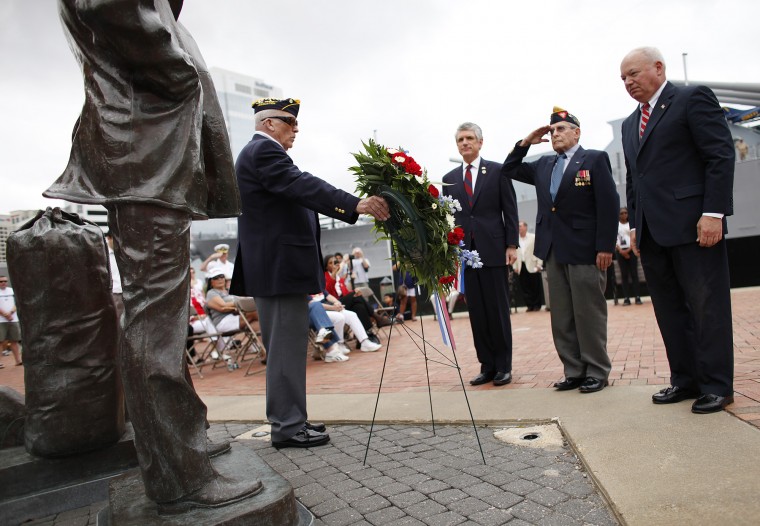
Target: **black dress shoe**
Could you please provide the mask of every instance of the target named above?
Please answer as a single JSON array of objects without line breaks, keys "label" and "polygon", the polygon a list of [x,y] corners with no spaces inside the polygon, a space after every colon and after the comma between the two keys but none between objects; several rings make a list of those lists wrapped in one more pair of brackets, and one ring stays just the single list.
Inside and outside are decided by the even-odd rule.
[{"label": "black dress shoe", "polygon": [[307,429],[321,433],[323,433],[326,431],[326,427],[324,423],[318,422],[316,422],[312,423],[308,421],[306,421],[303,426],[307,428]]},{"label": "black dress shoe", "polygon": [[320,446],[330,442],[329,434],[312,431],[306,428],[303,428],[294,435],[288,439],[281,441],[272,441],[272,445],[277,449],[292,447],[305,448]]},{"label": "black dress shoe", "polygon": [[582,393],[590,393],[600,391],[605,387],[609,385],[608,380],[604,379],[604,380],[591,377],[587,377],[584,382],[580,385],[579,390]]},{"label": "black dress shoe", "polygon": [[692,413],[705,414],[717,412],[723,410],[728,405],[734,402],[733,396],[722,396],[711,394],[703,394],[692,404]]},{"label": "black dress shoe", "polygon": [[584,378],[579,378],[567,377],[565,380],[555,383],[554,386],[558,391],[564,391],[569,390],[576,389],[580,387],[584,381]]},{"label": "black dress shoe", "polygon": [[658,404],[665,404],[676,403],[688,399],[697,398],[701,395],[697,391],[677,386],[672,386],[663,389],[653,395],[652,398],[653,403]]},{"label": "black dress shoe", "polygon": [[484,384],[489,382],[493,380],[495,375],[492,371],[491,373],[481,373],[472,379],[471,379],[469,383],[474,386]]},{"label": "black dress shoe", "polygon": [[497,372],[493,379],[493,385],[500,386],[505,385],[511,383],[512,379],[511,372]]}]

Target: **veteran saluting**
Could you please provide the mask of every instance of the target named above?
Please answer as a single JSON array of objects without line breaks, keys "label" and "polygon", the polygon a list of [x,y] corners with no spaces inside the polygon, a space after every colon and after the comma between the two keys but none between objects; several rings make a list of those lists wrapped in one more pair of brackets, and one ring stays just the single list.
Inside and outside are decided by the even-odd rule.
[{"label": "veteran saluting", "polygon": [[[578,388],[583,394],[600,391],[607,385],[611,364],[607,352],[607,305],[604,295],[606,284],[606,270],[611,264],[617,234],[619,199],[612,176],[609,158],[605,151],[587,150],[579,145],[580,123],[577,117],[556,106],[550,117],[550,124],[534,130],[515,146],[503,165],[502,175],[535,186],[538,204],[534,255],[546,262],[551,300],[551,321],[554,343],[564,367],[565,379],[553,385],[559,391]],[[522,162],[530,146],[549,141],[543,138],[548,132],[556,155],[546,155],[533,162]]]},{"label": "veteran saluting", "polygon": [[324,424],[308,423],[306,408],[306,353],[308,330],[308,295],[321,292],[325,287],[319,238],[320,232],[318,213],[354,224],[362,212],[384,221],[389,217],[388,204],[378,196],[359,199],[298,168],[286,152],[292,146],[299,130],[297,118],[301,102],[294,99],[269,99],[254,101],[255,134],[237,158],[236,172],[242,203],[242,214],[238,220],[239,243],[231,289],[232,294],[253,296],[258,307],[263,341],[268,353],[266,411],[271,427],[272,444],[276,447],[310,447],[322,445],[329,441]]}]

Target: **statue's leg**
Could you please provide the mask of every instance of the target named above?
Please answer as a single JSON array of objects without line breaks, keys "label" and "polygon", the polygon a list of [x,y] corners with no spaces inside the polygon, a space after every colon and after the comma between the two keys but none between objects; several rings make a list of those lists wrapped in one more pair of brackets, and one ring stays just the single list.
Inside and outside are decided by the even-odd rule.
[{"label": "statue's leg", "polygon": [[125,312],[120,350],[120,360],[127,405],[135,433],[135,443],[147,497],[160,502],[176,500],[199,489],[216,477],[206,452],[206,408],[185,376],[184,352],[189,312],[189,247],[191,218],[187,213],[157,206],[137,204],[109,205],[109,226],[114,238],[114,248],[122,279]]}]

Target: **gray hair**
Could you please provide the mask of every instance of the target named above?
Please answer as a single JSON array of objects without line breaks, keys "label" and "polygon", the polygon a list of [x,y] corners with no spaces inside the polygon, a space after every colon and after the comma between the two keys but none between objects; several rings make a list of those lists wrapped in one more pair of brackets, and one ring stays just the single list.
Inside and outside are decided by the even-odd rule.
[{"label": "gray hair", "polygon": [[262,122],[268,118],[279,115],[281,113],[277,110],[271,109],[268,109],[257,112],[254,116],[254,121],[257,128]]},{"label": "gray hair", "polygon": [[483,136],[482,129],[478,125],[471,122],[466,122],[459,125],[456,131],[455,136],[455,140],[460,131],[472,131],[475,133],[477,140],[482,140]]},{"label": "gray hair", "polygon": [[631,56],[635,54],[639,54],[641,55],[653,64],[656,62],[661,62],[663,65],[663,70],[665,67],[665,60],[662,54],[658,48],[649,46],[644,46],[632,50],[627,56]]}]

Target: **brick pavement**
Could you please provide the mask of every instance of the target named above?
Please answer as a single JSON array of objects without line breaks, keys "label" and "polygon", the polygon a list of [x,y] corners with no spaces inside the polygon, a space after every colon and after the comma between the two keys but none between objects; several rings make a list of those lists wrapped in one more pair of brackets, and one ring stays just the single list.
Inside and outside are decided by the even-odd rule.
[{"label": "brick pavement", "polygon": [[[437,426],[435,436],[430,426],[375,426],[366,466],[363,462],[368,434],[368,426],[345,425],[330,427],[331,444],[320,448],[275,450],[266,439],[241,440],[247,447],[253,447],[259,456],[292,484],[297,499],[315,515],[314,526],[480,526],[553,524],[567,526],[611,526],[619,524],[584,471],[580,462],[566,444],[543,448],[533,448],[502,443],[493,436],[496,429],[479,428],[479,435],[487,462],[483,465],[473,430],[467,426]],[[25,523],[29,526],[91,526],[97,512],[105,503],[98,504]],[[213,440],[233,439],[257,426],[249,423],[212,424],[208,436]]]},{"label": "brick pavement", "polygon": [[[656,386],[669,384],[669,370],[662,340],[648,298],[644,298],[645,304],[641,306],[609,306],[608,349],[613,366],[610,378],[611,385],[652,385],[654,393]],[[728,408],[731,413],[760,428],[760,288],[744,288],[732,290],[735,360],[735,403]],[[467,386],[468,390],[548,388],[564,374],[552,342],[549,312],[530,312],[521,312],[512,316],[514,346],[513,355],[513,383],[507,386],[497,388],[489,384],[475,387]],[[436,321],[426,318],[422,326],[408,322],[405,329],[393,326],[382,392],[421,391],[427,389],[425,366],[418,335],[423,329],[428,340],[448,357],[446,359],[428,347],[428,358],[442,362],[453,359],[451,353],[442,349]],[[375,393],[378,388],[385,352],[365,353],[353,350],[347,363],[326,363],[308,358],[307,377],[307,393]],[[252,370],[258,373],[247,377],[243,375],[246,366],[233,372],[223,368],[204,368],[204,379],[193,376],[196,389],[202,395],[252,395],[265,393],[264,366],[257,364]],[[479,372],[467,314],[457,313],[452,321],[457,347],[457,356],[465,383]],[[461,386],[455,368],[430,361],[428,366],[432,390],[443,391],[460,390]],[[6,367],[0,370],[0,385],[6,385],[23,392],[23,368],[9,365],[12,360],[5,358]]]},{"label": "brick pavement", "polygon": [[[513,381],[509,386],[495,387],[490,384],[474,387],[468,386],[467,381],[479,372],[467,314],[455,314],[452,324],[457,347],[456,354],[467,390],[549,388],[564,375],[552,341],[549,312],[522,312],[512,315],[513,341]],[[611,386],[652,385],[654,393],[662,385],[668,385],[670,373],[664,346],[649,299],[645,297],[643,306],[609,306],[608,329],[608,352],[612,361]],[[455,368],[432,361],[450,364],[454,357],[442,347],[437,322],[427,317],[422,326],[408,322],[402,327],[393,326],[383,384],[383,392],[423,391],[427,389],[425,365],[420,336],[423,329],[426,337],[436,349],[427,348],[430,382],[432,390],[445,391],[460,390],[461,386]],[[735,378],[735,403],[729,407],[729,412],[760,428],[760,288],[745,288],[732,290],[732,304],[734,324]],[[378,388],[385,354],[382,350],[375,353],[351,352],[349,362],[326,363],[309,359],[307,369],[307,393],[375,393]],[[196,388],[201,395],[238,395],[265,394],[263,366],[256,366],[259,374],[245,378],[238,371],[230,373],[224,369],[209,370],[204,379],[195,378]]]}]

